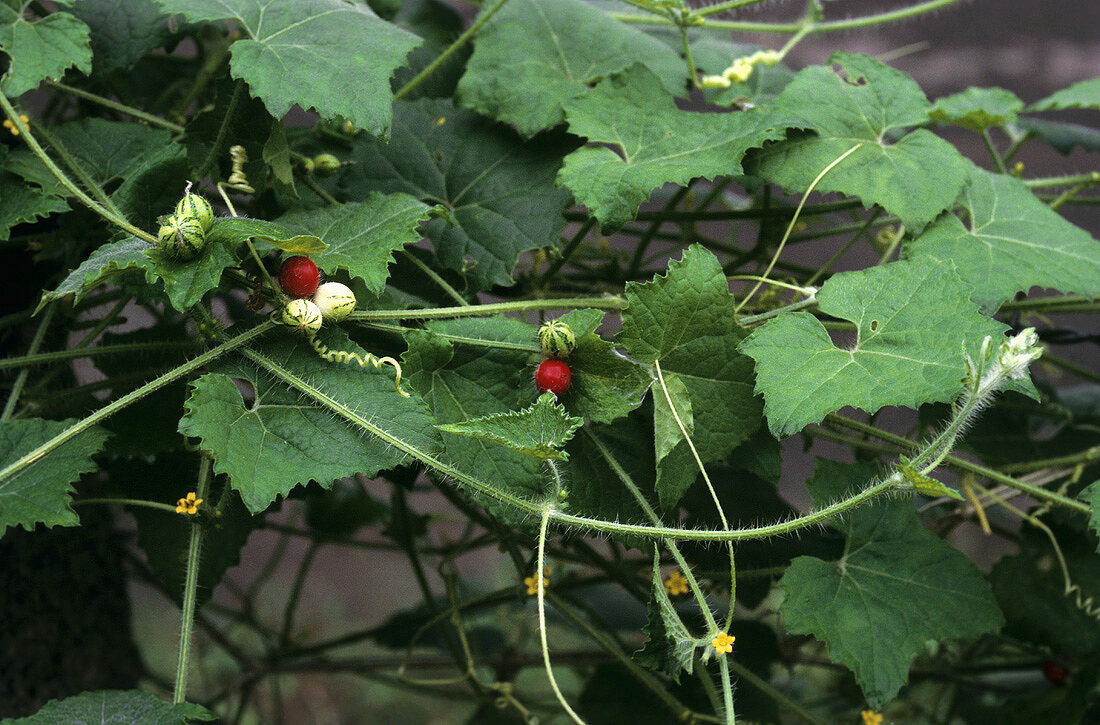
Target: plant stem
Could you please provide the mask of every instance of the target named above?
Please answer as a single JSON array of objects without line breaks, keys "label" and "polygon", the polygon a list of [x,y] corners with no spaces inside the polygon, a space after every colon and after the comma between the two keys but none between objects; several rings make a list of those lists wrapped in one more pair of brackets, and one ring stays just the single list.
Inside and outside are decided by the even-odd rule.
[{"label": "plant stem", "polygon": [[730,11],[749,6],[766,2],[766,0],[728,0],[725,2],[717,3],[717,4],[700,8],[693,13],[697,16],[705,17]]},{"label": "plant stem", "polygon": [[[25,368],[20,373],[15,380],[3,411],[0,415],[0,421],[7,421],[11,419],[16,405],[29,376],[30,370]],[[28,349],[29,356],[33,356],[42,343],[57,306],[50,305],[47,309],[37,329]]]},{"label": "plant stem", "polygon": [[[28,366],[40,365],[78,358],[93,357],[104,355],[193,349],[197,347],[197,343],[191,342],[150,342],[148,343],[124,343],[112,345],[104,345],[88,348],[77,348],[46,353],[32,354],[0,360],[0,370]],[[54,308],[47,308],[47,313]]]},{"label": "plant stem", "polygon": [[1022,182],[1031,189],[1035,189],[1059,186],[1074,186],[1085,183],[1092,184],[1100,183],[1100,170],[1086,173],[1056,177],[1049,177],[1029,179]]},{"label": "plant stem", "polygon": [[121,217],[122,213],[101,188],[80,165],[78,161],[70,154],[68,150],[49,133],[47,129],[40,124],[34,123],[35,131],[43,140],[47,146],[51,147],[64,164],[96,199],[100,203],[110,212]]},{"label": "plant stem", "polygon": [[1093,370],[1078,365],[1058,356],[1052,355],[1048,351],[1044,353],[1043,360],[1077,376],[1095,383],[1100,383],[1100,374]]},{"label": "plant stem", "polygon": [[498,0],[495,4],[480,14],[472,25],[457,38],[435,59],[394,94],[395,101],[403,98],[433,73],[452,55],[457,51],[474,35],[479,31],[484,24],[504,6],[507,0]]},{"label": "plant stem", "polygon": [[[704,221],[721,221],[743,219],[754,219],[776,217],[789,217],[795,214],[797,210],[787,207],[770,207],[766,209],[758,208],[745,209],[664,211],[655,210],[638,212],[633,221],[642,222],[654,221],[673,222]],[[834,213],[862,207],[862,202],[857,199],[834,202],[825,202],[805,207],[798,215],[805,216]],[[581,221],[588,218],[587,214],[576,212],[566,212],[564,216],[569,221]]]},{"label": "plant stem", "polygon": [[274,323],[267,321],[229,340],[109,404],[81,420],[0,470],[0,482],[4,481],[65,443],[108,417],[150,394],[204,366],[226,353],[242,346],[274,327]]},{"label": "plant stem", "polygon": [[[540,345],[534,344],[527,344],[468,337],[435,331],[433,329],[432,334],[448,341],[482,347],[536,353],[541,351]],[[398,334],[402,334],[417,329],[382,323],[365,322],[360,324],[365,327]]]},{"label": "plant stem", "polygon": [[[187,558],[187,565],[182,612],[179,651],[173,699],[173,704],[183,704],[186,699],[188,672],[196,603],[200,554],[205,524],[192,521]],[[208,496],[212,460],[203,454],[196,486],[196,498],[203,499]]]},{"label": "plant stem", "polygon": [[500,314],[511,312],[522,312],[542,310],[557,310],[575,308],[591,308],[609,310],[622,310],[626,305],[626,300],[620,297],[584,297],[580,298],[551,298],[455,307],[399,310],[372,310],[352,313],[347,319],[357,322],[370,322],[383,320],[430,319],[465,317]]},{"label": "plant stem", "polygon": [[300,596],[307,576],[320,545],[319,541],[313,540],[308,545],[295,577],[292,588],[284,609],[283,625],[279,636],[280,646],[284,648],[289,644],[293,630],[293,624]]},{"label": "plant stem", "polygon": [[543,280],[544,284],[549,283],[565,264],[584,238],[597,222],[595,217],[589,216],[585,220],[580,228],[573,236],[563,249],[559,257],[548,267],[547,271],[543,276]]},{"label": "plant stem", "polygon": [[[856,18],[818,23],[813,27],[812,34],[854,29],[906,19],[953,4],[960,0],[929,0],[910,7]],[[766,23],[719,21],[707,21],[704,26],[712,29],[742,32],[796,33],[804,27],[804,23]],[[619,14],[612,13],[613,17],[623,22],[656,25],[675,25],[671,21],[653,16],[643,16]]]},{"label": "plant stem", "polygon": [[137,499],[121,498],[85,498],[72,501],[72,506],[76,506],[92,504],[112,504],[126,506],[132,506],[150,508],[161,510],[176,514],[176,508],[174,505],[151,501]]},{"label": "plant stem", "polygon": [[148,233],[138,228],[121,216],[113,213],[96,202],[74,183],[54,162],[45,151],[31,132],[27,124],[20,119],[18,114],[5,95],[0,92],[0,107],[23,136],[25,141],[32,151],[60,183],[84,205],[111,223],[152,244],[157,244],[157,239]]},{"label": "plant stem", "polygon": [[46,80],[46,86],[76,96],[128,115],[177,134],[181,134],[185,131],[184,127],[138,109],[86,91],[56,81]]},{"label": "plant stem", "polygon": [[729,667],[742,679],[746,681],[779,704],[813,725],[825,725],[824,722],[809,712],[796,701],[787,696],[747,667],[732,658],[728,658]]},{"label": "plant stem", "polygon": [[[637,242],[627,273],[628,278],[637,273],[650,243],[664,222],[663,218],[653,220]],[[694,179],[686,185],[677,189],[661,210],[662,214],[673,212],[690,191],[695,180]],[[684,32],[683,27],[680,32]]]},{"label": "plant stem", "polygon": [[545,612],[545,579],[543,575],[545,556],[545,545],[550,517],[550,509],[548,505],[543,511],[538,538],[538,544],[536,566],[534,577],[537,583],[537,597],[540,643],[545,669],[553,692],[558,701],[573,721],[579,725],[586,725],[580,717],[573,709],[563,695],[553,673],[549,655],[546,629]]},{"label": "plant stem", "polygon": [[457,302],[460,307],[469,307],[471,304],[437,273],[429,266],[412,253],[402,249],[403,254],[421,271],[440,287],[446,294]]},{"label": "plant stem", "polygon": [[1001,174],[1007,174],[1007,170],[1005,166],[1004,161],[1001,155],[997,150],[989,133],[988,129],[983,129],[980,134],[984,144],[993,161],[997,171]]}]

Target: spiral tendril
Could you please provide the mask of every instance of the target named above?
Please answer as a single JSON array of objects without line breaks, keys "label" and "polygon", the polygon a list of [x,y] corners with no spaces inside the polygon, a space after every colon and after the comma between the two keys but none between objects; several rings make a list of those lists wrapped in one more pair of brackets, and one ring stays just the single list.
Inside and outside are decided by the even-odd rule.
[{"label": "spiral tendril", "polygon": [[232,188],[249,193],[254,193],[254,189],[249,183],[243,168],[244,164],[248,161],[247,153],[244,147],[240,145],[235,145],[229,148],[229,152],[232,164],[232,168],[226,184]]},{"label": "spiral tendril", "polygon": [[402,369],[399,363],[392,357],[378,357],[370,353],[363,355],[353,352],[341,350],[332,350],[317,339],[316,335],[308,335],[307,338],[310,344],[322,359],[328,362],[339,363],[349,363],[354,362],[364,368],[369,365],[379,369],[384,365],[391,365],[395,371],[395,390],[403,397],[407,398],[411,396],[401,388]]}]

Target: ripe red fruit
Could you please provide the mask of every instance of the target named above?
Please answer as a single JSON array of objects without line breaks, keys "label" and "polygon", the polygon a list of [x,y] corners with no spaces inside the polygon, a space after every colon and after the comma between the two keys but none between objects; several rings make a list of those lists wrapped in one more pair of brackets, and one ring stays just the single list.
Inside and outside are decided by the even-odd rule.
[{"label": "ripe red fruit", "polygon": [[569,366],[562,360],[551,358],[543,361],[538,367],[535,373],[535,383],[540,393],[551,392],[557,396],[563,394],[571,385],[571,372]]},{"label": "ripe red fruit", "polygon": [[1041,668],[1044,675],[1049,682],[1056,686],[1064,686],[1069,676],[1069,670],[1061,664],[1052,660],[1044,660],[1041,664]]},{"label": "ripe red fruit", "polygon": [[307,257],[298,255],[287,258],[282,264],[279,271],[279,283],[284,293],[293,298],[301,298],[308,297],[314,293],[319,285],[320,273],[316,264]]}]

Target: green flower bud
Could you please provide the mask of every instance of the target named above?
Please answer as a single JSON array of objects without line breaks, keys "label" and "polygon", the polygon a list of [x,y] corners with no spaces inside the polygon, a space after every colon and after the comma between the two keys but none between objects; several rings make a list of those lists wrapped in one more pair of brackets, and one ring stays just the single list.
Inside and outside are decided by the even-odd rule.
[{"label": "green flower bud", "polygon": [[314,171],[318,176],[327,177],[334,175],[343,165],[341,161],[336,156],[326,153],[322,153],[313,158]]}]

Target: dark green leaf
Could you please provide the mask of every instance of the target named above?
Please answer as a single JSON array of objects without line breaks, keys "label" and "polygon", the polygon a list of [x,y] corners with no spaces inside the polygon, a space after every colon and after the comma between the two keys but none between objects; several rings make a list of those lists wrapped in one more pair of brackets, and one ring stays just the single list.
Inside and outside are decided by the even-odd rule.
[{"label": "dark green leaf", "polygon": [[978,132],[1016,122],[1016,114],[1023,109],[1024,103],[1014,94],[1001,88],[970,88],[965,91],[938,99],[928,113],[931,120],[949,123]]},{"label": "dark green leaf", "polygon": [[1026,292],[1036,286],[1091,297],[1100,295],[1100,243],[1088,233],[1070,223],[1041,201],[1020,181],[1002,174],[992,174],[972,166],[967,184],[959,200],[969,217],[965,223],[953,214],[944,215],[913,240],[906,242],[906,256],[915,259],[927,258],[953,261],[961,277],[975,289],[974,300],[993,311],[1019,291]]},{"label": "dark green leaf", "polygon": [[557,401],[554,393],[542,394],[533,406],[517,411],[511,411],[468,419],[464,421],[436,426],[442,431],[475,437],[501,444],[511,449],[540,460],[551,459],[567,459],[568,455],[562,449],[584,421],[580,418],[569,416]]},{"label": "dark green leaf", "polygon": [[341,187],[348,199],[364,199],[370,191],[404,192],[430,204],[443,204],[446,214],[426,225],[425,232],[433,242],[440,264],[466,274],[472,288],[479,290],[495,285],[512,285],[511,273],[520,252],[557,243],[565,222],[561,212],[569,195],[554,186],[562,155],[573,147],[573,142],[561,136],[545,136],[524,142],[511,129],[454,106],[447,101],[422,100],[394,105],[395,123],[391,142],[384,145],[362,134],[356,141],[352,167],[343,175]]},{"label": "dark green leaf", "polygon": [[[0,481],[0,535],[11,526],[20,526],[29,531],[34,530],[36,524],[43,523],[48,527],[78,525],[79,519],[71,507],[71,494],[76,491],[71,484],[83,474],[97,470],[91,459],[103,446],[107,434],[99,428],[91,428],[15,473]],[[76,420],[52,421],[34,418],[0,421],[0,468],[6,467],[75,424]]]},{"label": "dark green leaf", "polygon": [[75,725],[185,725],[194,721],[213,721],[218,717],[199,705],[185,703],[174,705],[147,692],[136,690],[129,691],[105,690],[96,692],[86,692],[61,700],[51,700],[35,714],[25,718],[3,720],[4,725],[56,725],[60,723]]},{"label": "dark green leaf", "polygon": [[790,192],[804,192],[827,167],[853,148],[857,149],[825,174],[815,188],[819,191],[835,191],[859,197],[867,207],[877,203],[889,212],[898,215],[907,227],[920,228],[953,203],[965,181],[967,166],[964,159],[952,145],[921,128],[891,143],[891,132],[928,122],[929,103],[916,83],[908,76],[866,56],[835,53],[829,61],[844,68],[846,79],[822,65],[803,69],[776,100],[774,108],[788,126],[803,126],[817,133],[770,146],[755,156],[759,174]]},{"label": "dark green leaf", "polygon": [[0,196],[3,200],[0,210],[0,241],[5,241],[9,238],[11,229],[21,224],[31,222],[54,213],[68,211],[69,207],[66,201],[50,194],[35,186],[31,186],[14,174],[0,170]]},{"label": "dark green leaf", "polygon": [[564,108],[571,133],[587,138],[591,144],[568,154],[558,180],[573,192],[579,204],[584,204],[605,228],[615,229],[634,217],[640,205],[648,199],[651,192],[666,183],[687,184],[692,178],[739,174],[742,170],[740,162],[746,150],[783,137],[783,128],[769,121],[769,116],[761,111],[730,113],[698,113],[679,110],[656,76],[640,64],[600,82],[594,89],[577,98],[565,101]]},{"label": "dark green leaf", "polygon": [[0,4],[0,49],[10,57],[10,66],[0,82],[0,90],[9,97],[16,97],[36,87],[45,79],[59,80],[68,68],[74,66],[87,75],[91,70],[92,51],[89,42],[89,29],[83,22],[67,12],[56,12],[32,22],[23,15],[29,1],[21,0],[18,11],[9,4]]},{"label": "dark green leaf", "polygon": [[562,108],[565,102],[584,93],[588,85],[640,62],[657,74],[670,92],[683,94],[687,77],[687,66],[672,49],[638,29],[621,23],[581,0],[510,0],[475,36],[475,50],[457,90],[461,104],[503,122],[511,123],[527,138],[559,124],[566,118]]},{"label": "dark green leaf", "polygon": [[365,4],[355,4],[334,0],[299,0],[291,3],[275,0],[155,0],[168,13],[181,13],[191,22],[233,19],[246,36],[231,45],[231,73],[248,84],[276,118],[282,118],[294,104],[317,110],[323,117],[343,116],[358,127],[382,136],[390,130],[392,95],[388,81],[396,68],[404,63],[408,52],[421,43],[418,37],[378,18]]},{"label": "dark green leaf", "polygon": [[974,357],[985,336],[1001,339],[1006,326],[980,314],[970,297],[972,292],[950,264],[920,259],[834,275],[817,294],[819,311],[857,324],[856,340],[850,346],[836,347],[822,323],[806,312],[784,314],[756,329],[740,348],[756,361],[756,388],[765,398],[764,410],[773,434],[787,436],[847,405],[873,412],[886,405],[915,407],[926,402],[953,400],[962,390],[964,371],[963,349]]},{"label": "dark green leaf", "polygon": [[168,17],[161,13],[153,0],[79,0],[70,7],[72,14],[89,26],[91,33],[92,65],[97,73],[108,73],[117,69],[127,69],[149,53],[167,42],[170,37]]},{"label": "dark green leaf", "polygon": [[[965,556],[924,530],[909,500],[893,500],[854,510],[843,527],[849,538],[843,557],[833,563],[810,557],[797,558],[779,583],[787,595],[781,609],[786,629],[793,634],[812,634],[826,644],[831,659],[851,668],[870,707],[881,711],[907,681],[910,662],[933,639],[974,637],[996,629],[1004,621],[987,583]],[[814,478],[807,485],[815,496],[815,505],[823,505],[839,490],[865,485],[874,474],[874,467],[820,460]]]},{"label": "dark green leaf", "polygon": [[[203,448],[214,454],[216,472],[229,475],[232,487],[239,492],[249,510],[256,514],[298,485],[314,480],[328,487],[334,479],[361,473],[368,476],[405,462],[403,455],[323,408],[264,373],[248,366],[227,364],[195,381],[179,431],[201,439]],[[392,370],[322,361],[311,347],[287,330],[261,348],[264,354],[354,412],[395,436],[429,452],[439,448],[432,418],[419,400],[402,398],[395,392]],[[322,331],[321,338],[330,349],[366,353],[338,330]],[[247,404],[230,376],[250,382],[256,398]]]},{"label": "dark green leaf", "polygon": [[1069,87],[1056,92],[1032,105],[1028,111],[1058,110],[1081,108],[1100,109],[1100,78],[1094,78],[1076,83]]}]

